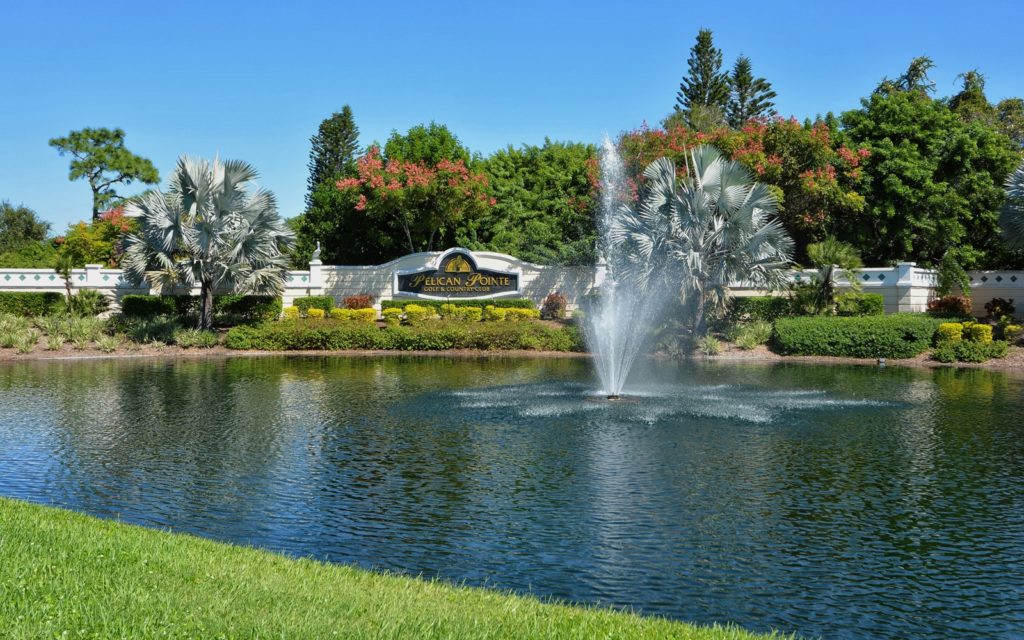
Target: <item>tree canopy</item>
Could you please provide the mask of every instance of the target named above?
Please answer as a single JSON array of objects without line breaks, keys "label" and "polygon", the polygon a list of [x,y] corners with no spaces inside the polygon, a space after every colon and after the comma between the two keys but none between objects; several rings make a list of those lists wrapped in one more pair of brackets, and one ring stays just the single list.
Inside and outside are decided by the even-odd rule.
[{"label": "tree canopy", "polygon": [[101,211],[117,201],[120,197],[115,189],[116,185],[139,181],[145,184],[155,184],[159,182],[159,174],[152,162],[129,151],[124,145],[125,132],[121,129],[87,128],[70,132],[68,136],[50,139],[49,144],[58,150],[61,156],[69,153],[72,157],[69,174],[69,180],[87,179],[92,191],[92,218],[97,219]]},{"label": "tree canopy", "polygon": [[341,112],[337,112],[322,121],[316,134],[311,137],[311,150],[308,166],[310,175],[307,179],[308,191],[306,199],[307,207],[315,206],[313,195],[321,184],[339,179],[353,174],[355,170],[355,160],[359,153],[358,137],[359,130],[355,122],[351,107],[345,104]]}]

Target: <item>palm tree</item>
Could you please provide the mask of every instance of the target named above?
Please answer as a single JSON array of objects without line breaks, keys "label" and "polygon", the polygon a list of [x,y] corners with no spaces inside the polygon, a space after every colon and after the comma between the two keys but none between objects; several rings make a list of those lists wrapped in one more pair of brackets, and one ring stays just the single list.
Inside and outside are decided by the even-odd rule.
[{"label": "palm tree", "polygon": [[278,215],[276,201],[272,193],[262,189],[249,190],[249,185],[257,176],[255,169],[243,161],[209,161],[182,156],[179,160],[166,193],[155,191],[127,205],[126,214],[139,217],[139,233],[127,235],[123,264],[128,275],[138,280],[145,278],[156,286],[201,285],[200,329],[212,329],[213,290],[228,288],[237,293],[282,293],[288,259],[287,250],[294,242],[294,234],[288,230]]},{"label": "palm tree", "polygon": [[691,302],[695,312],[693,327],[696,335],[704,335],[706,311],[719,311],[724,308],[729,284],[744,283],[769,289],[778,289],[786,282],[786,269],[791,259],[793,243],[781,224],[771,216],[777,211],[777,200],[766,185],[755,181],[751,173],[739,163],[726,158],[714,147],[703,145],[691,150],[687,159],[686,176],[678,182],[675,164],[666,158],[657,159],[644,170],[645,184],[636,210],[623,206],[612,223],[611,243],[620,250],[611,253],[622,257],[618,272],[626,274],[636,287],[646,289],[664,278],[679,289],[684,302]]},{"label": "palm tree", "polygon": [[854,246],[840,241],[833,237],[828,237],[821,242],[809,244],[807,248],[808,257],[817,271],[815,279],[816,291],[814,301],[815,310],[819,313],[831,307],[834,302],[838,275],[846,275],[852,287],[856,290],[859,284],[855,278],[849,277],[852,273],[863,266],[860,254]]},{"label": "palm tree", "polygon": [[1024,249],[1024,162],[1008,177],[1005,187],[1007,198],[1006,202],[1001,211],[1000,222],[1008,243],[1015,249]]}]

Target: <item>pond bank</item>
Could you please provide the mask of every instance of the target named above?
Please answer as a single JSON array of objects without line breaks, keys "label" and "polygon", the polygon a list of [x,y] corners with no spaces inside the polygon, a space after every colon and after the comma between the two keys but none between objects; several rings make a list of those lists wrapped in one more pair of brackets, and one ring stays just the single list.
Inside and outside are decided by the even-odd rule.
[{"label": "pond bank", "polygon": [[734,627],[701,627],[628,613],[542,602],[538,599],[373,572],[308,560],[100,519],[60,509],[0,498],[0,619],[12,637],[154,638],[158,637],[293,638],[322,637],[369,638],[582,638],[593,637],[737,640],[778,637],[752,634]]},{"label": "pond bank", "polygon": [[[122,347],[108,353],[95,348],[77,350],[67,345],[60,350],[50,351],[38,348],[26,354],[19,354],[13,349],[0,349],[0,361],[55,361],[105,359],[240,357],[295,356],[375,357],[388,356],[444,357],[461,358],[588,358],[591,354],[578,352],[523,350],[479,350],[467,349],[445,350],[294,350],[280,351],[228,349],[222,346],[204,349],[169,346],[155,348],[148,346],[126,349]],[[816,356],[785,356],[774,353],[764,346],[749,350],[730,348],[716,356],[692,355],[694,361],[738,364],[747,363],[756,364],[789,363],[820,365],[856,365],[879,366],[877,359],[870,359]],[[904,366],[924,368],[977,368],[1001,371],[1024,371],[1024,348],[1013,346],[1006,357],[982,363],[942,363],[931,359],[927,353],[908,359],[888,359],[885,366]],[[650,357],[668,360],[669,356],[660,353]]]}]

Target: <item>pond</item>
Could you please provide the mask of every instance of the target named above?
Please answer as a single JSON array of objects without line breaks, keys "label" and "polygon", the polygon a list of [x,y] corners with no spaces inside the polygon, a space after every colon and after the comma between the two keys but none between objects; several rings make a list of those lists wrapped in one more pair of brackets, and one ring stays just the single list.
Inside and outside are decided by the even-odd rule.
[{"label": "pond", "polygon": [[625,608],[701,623],[732,622],[753,630],[774,628],[810,637],[1021,638],[1024,631],[1024,379],[990,371],[821,366],[649,363],[638,395],[615,403],[599,398],[589,362],[578,359],[245,357],[225,359],[0,363],[0,494],[308,557]]}]

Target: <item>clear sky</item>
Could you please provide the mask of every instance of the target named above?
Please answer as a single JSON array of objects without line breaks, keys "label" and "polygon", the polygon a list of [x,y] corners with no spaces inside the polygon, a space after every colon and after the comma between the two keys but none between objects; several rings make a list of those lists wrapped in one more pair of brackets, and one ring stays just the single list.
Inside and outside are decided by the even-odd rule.
[{"label": "clear sky", "polygon": [[310,138],[321,120],[348,103],[353,108],[363,144],[386,139],[390,131],[433,120],[447,125],[472,150],[486,154],[509,144],[542,143],[544,138],[596,142],[604,135],[658,122],[670,112],[698,28],[711,28],[729,66],[740,52],[752,57],[755,72],[774,83],[780,113],[800,117],[854,108],[882,77],[899,75],[914,55],[932,56],[939,96],[956,92],[956,74],[976,67],[986,75],[989,99],[1024,95],[1021,41],[1024,1],[997,0],[979,5],[961,1],[755,2],[499,2],[260,2],[60,2],[0,0],[0,198],[32,207],[58,230],[89,215],[91,204],[87,183],[67,181],[68,161],[47,145],[48,139],[84,127],[123,127],[129,149],[154,161],[164,179],[181,153],[245,159],[261,170],[261,185],[277,193],[282,215],[292,217],[303,209]]}]

